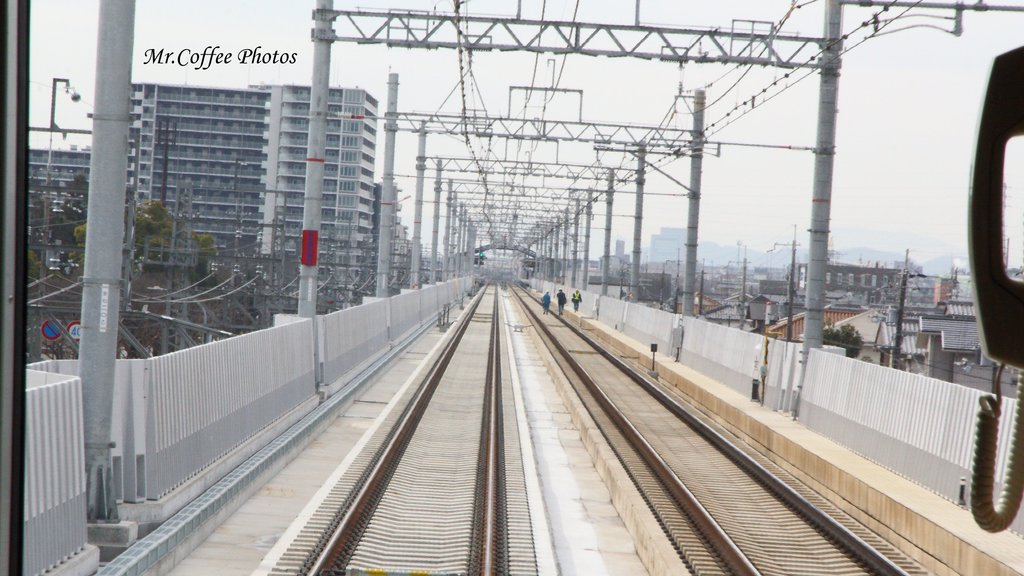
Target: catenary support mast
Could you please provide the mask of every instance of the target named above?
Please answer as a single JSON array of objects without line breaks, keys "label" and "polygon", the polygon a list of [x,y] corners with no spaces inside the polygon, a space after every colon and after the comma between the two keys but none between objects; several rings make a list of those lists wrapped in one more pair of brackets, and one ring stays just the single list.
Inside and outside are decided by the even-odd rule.
[{"label": "catenary support mast", "polygon": [[100,0],[92,148],[88,202],[89,219],[86,236],[81,313],[81,339],[79,351],[79,376],[82,382],[87,500],[86,509],[88,522],[117,522],[118,516],[111,467],[111,431],[113,412],[115,361],[117,354],[122,244],[124,237],[124,213],[127,176],[128,139],[130,119],[131,77],[135,15],[135,0]]},{"label": "catenary support mast", "polygon": [[421,225],[423,206],[423,196],[426,165],[426,134],[425,127],[420,128],[418,144],[418,153],[416,161],[416,172],[417,176],[416,183],[412,247],[410,276],[407,284],[411,289],[420,287],[422,280],[422,271],[421,256],[422,252]]},{"label": "catenary support mast", "polygon": [[[309,130],[307,146],[300,267],[297,311],[299,316],[306,318],[315,318],[317,306],[317,264],[322,212],[322,194],[325,163],[331,43],[327,36],[333,33],[331,23],[317,20],[314,29],[314,40],[313,69],[310,95]],[[329,10],[333,8],[333,0],[317,0],[317,10]]]},{"label": "catenary support mast", "polygon": [[642,146],[636,153],[637,160],[636,183],[636,197],[634,223],[630,285],[630,293],[629,300],[638,301],[640,297],[639,291],[640,287],[640,268],[643,214],[643,197],[645,184],[646,160],[646,151]]},{"label": "catenary support mast", "polygon": [[809,252],[806,298],[806,317],[804,339],[804,367],[811,349],[821,347],[824,312],[824,283],[827,260],[832,181],[835,155],[835,149],[838,85],[841,62],[840,55],[842,51],[841,10],[839,0],[827,0],[825,16],[827,41],[822,59],[819,94],[817,137],[815,155]]},{"label": "catenary support mast", "polygon": [[615,174],[613,170],[609,170],[607,178],[606,205],[602,265],[602,280],[601,295],[607,296],[608,290],[609,280],[611,276],[611,258],[610,254],[611,246],[612,217],[614,192]]},{"label": "catenary support mast", "polygon": [[704,124],[705,90],[697,89],[695,93],[693,103],[693,120],[694,144],[691,153],[690,180],[688,195],[688,217],[685,260],[685,269],[683,291],[682,312],[684,316],[692,316],[694,312],[694,303],[696,276],[696,266],[698,242],[699,213],[700,207],[703,152],[702,148]]},{"label": "catenary support mast", "polygon": [[436,174],[434,188],[434,200],[433,223],[431,235],[430,283],[436,283],[441,279],[439,275],[438,246],[438,240],[440,219],[442,183],[442,174],[441,161],[438,160],[436,166]]},{"label": "catenary support mast", "polygon": [[390,286],[392,247],[394,229],[396,194],[394,180],[395,139],[397,131],[397,123],[395,119],[397,111],[398,73],[389,73],[385,128],[385,152],[381,194],[378,242],[376,297],[390,297]]}]

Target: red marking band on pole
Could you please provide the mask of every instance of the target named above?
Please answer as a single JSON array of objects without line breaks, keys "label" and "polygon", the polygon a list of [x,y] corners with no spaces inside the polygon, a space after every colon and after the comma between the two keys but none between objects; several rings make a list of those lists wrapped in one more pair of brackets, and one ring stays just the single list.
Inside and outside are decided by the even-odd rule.
[{"label": "red marking band on pole", "polygon": [[816,199],[812,199],[812,203],[817,203],[830,202],[830,199],[820,198]]},{"label": "red marking band on pole", "polygon": [[318,244],[318,231],[314,230],[302,230],[302,243],[301,264],[307,266],[315,266],[317,262]]},{"label": "red marking band on pole", "polygon": [[317,158],[307,157],[306,160],[308,162],[316,162],[323,163],[326,161],[325,160],[321,158]]}]

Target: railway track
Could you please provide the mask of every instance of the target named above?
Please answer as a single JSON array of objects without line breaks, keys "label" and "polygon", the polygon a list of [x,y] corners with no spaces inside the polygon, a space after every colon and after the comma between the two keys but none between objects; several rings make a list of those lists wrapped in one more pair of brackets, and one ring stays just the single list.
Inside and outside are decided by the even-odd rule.
[{"label": "railway track", "polygon": [[481,291],[422,380],[405,391],[396,406],[341,477],[271,571],[270,575],[399,574],[533,574],[537,572],[516,421],[511,400],[510,380],[501,376],[509,369],[501,344],[503,331],[496,287]]},{"label": "railway track", "polygon": [[663,388],[596,343],[580,329],[554,315],[540,316],[536,300],[527,301],[520,290],[516,292],[518,301],[635,484],[684,562],[694,575],[878,574],[883,575],[924,574],[921,569],[876,535],[861,526],[761,456],[744,449],[737,440],[721,432]]}]

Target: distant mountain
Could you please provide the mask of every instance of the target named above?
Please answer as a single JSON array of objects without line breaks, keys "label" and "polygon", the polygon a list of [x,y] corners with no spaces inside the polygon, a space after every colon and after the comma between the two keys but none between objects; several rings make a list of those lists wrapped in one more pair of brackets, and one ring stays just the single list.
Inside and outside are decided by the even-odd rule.
[{"label": "distant mountain", "polygon": [[[903,251],[882,250],[866,247],[849,247],[835,251],[832,255],[835,261],[846,264],[870,266],[877,264],[884,267],[902,268],[905,255]],[[924,274],[931,276],[948,276],[954,264],[965,274],[968,267],[967,255],[957,254],[943,256],[924,261],[914,259],[912,250],[911,261],[922,267]],[[724,266],[728,263],[737,261],[737,246],[723,245],[712,242],[701,242],[698,248],[698,261],[703,260],[707,266]],[[747,248],[748,263],[753,267],[761,267],[770,265],[775,268],[784,268],[788,266],[789,252],[784,248],[771,254],[761,251]],[[801,247],[797,251],[797,260],[801,263],[807,263],[807,251]],[[740,251],[739,261],[744,257]]]},{"label": "distant mountain", "polygon": [[954,265],[960,270],[959,274],[962,278],[969,275],[969,258],[965,255],[951,255],[938,257],[921,263],[925,274],[939,276],[949,276]]},{"label": "distant mountain", "polygon": [[904,252],[881,250],[864,247],[844,247],[832,253],[834,260],[846,264],[872,266],[876,263],[883,267],[888,267],[901,268],[903,264],[905,256]]}]

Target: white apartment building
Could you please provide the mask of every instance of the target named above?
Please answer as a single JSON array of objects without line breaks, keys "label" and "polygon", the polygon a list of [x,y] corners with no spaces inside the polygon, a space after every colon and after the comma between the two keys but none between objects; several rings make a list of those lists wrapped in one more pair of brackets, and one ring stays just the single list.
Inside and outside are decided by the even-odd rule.
[{"label": "white apartment building", "polygon": [[[138,166],[139,199],[162,200],[173,213],[179,187],[191,187],[191,225],[194,232],[212,234],[220,252],[240,256],[268,255],[280,251],[295,255],[302,223],[309,103],[309,86],[256,86],[242,89],[160,84],[134,84],[133,93],[132,156],[129,163],[130,176]],[[373,260],[363,253],[370,243],[377,100],[361,89],[331,88],[330,118],[328,125],[322,212],[321,254],[330,253],[340,264],[354,265]]]}]

